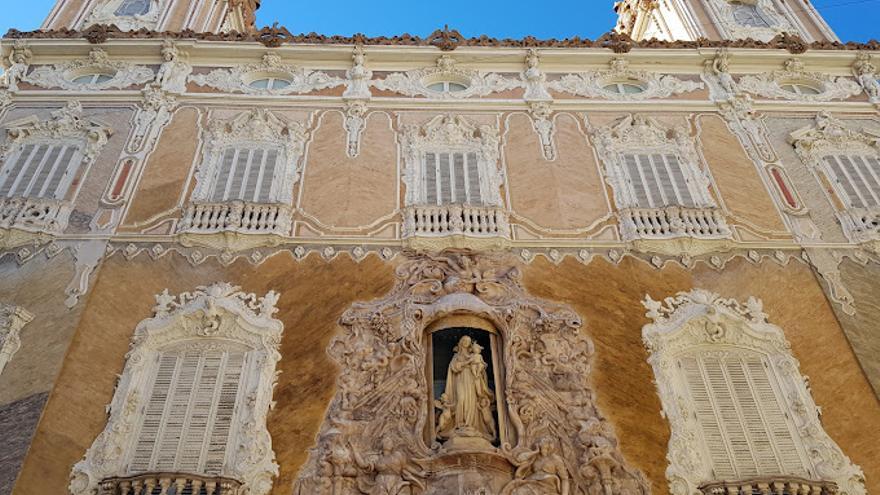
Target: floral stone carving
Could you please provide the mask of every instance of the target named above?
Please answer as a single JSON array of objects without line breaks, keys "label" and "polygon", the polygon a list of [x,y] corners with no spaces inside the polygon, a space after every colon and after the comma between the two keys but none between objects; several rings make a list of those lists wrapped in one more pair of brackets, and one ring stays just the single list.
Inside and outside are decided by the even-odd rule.
[{"label": "floral stone carving", "polygon": [[743,76],[739,82],[740,89],[758,96],[791,100],[814,102],[837,100],[843,100],[857,95],[862,91],[862,87],[850,78],[833,76],[819,72],[813,72],[807,71],[803,62],[793,57],[785,62],[782,70]]},{"label": "floral stone carving", "polygon": [[[695,91],[704,87],[703,82],[688,81],[679,79],[671,75],[662,75],[658,73],[630,68],[628,60],[621,58],[614,58],[610,63],[609,69],[582,73],[565,75],[561,79],[548,82],[547,87],[554,90],[583,97],[627,101],[637,101],[655,98],[666,98],[673,95]],[[638,92],[621,92],[610,89],[618,83],[625,83],[640,88]]]},{"label": "floral stone carving", "polygon": [[[59,88],[64,90],[97,91],[108,89],[124,89],[151,81],[155,76],[153,70],[148,67],[123,61],[112,61],[105,51],[99,48],[93,48],[87,58],[74,60],[67,63],[38,67],[21,80],[45,88]],[[82,80],[91,76],[89,80]]]},{"label": "floral stone carving", "polygon": [[[393,91],[409,96],[424,96],[429,98],[446,99],[458,99],[479,96],[486,96],[490,94],[523,87],[523,82],[517,79],[509,78],[497,73],[490,73],[459,67],[455,59],[447,55],[442,55],[437,60],[435,66],[399,73],[388,74],[384,79],[372,81],[373,86],[381,90]],[[433,89],[434,84],[448,82],[457,84],[462,88],[458,91],[440,90]]]},{"label": "floral stone carving", "polygon": [[[283,95],[307,93],[318,90],[340,86],[346,83],[344,79],[329,75],[323,72],[310,70],[285,63],[278,54],[270,52],[263,55],[261,63],[236,66],[230,69],[216,69],[207,74],[198,74],[190,76],[190,80],[199,85],[212,87],[225,92],[239,92],[247,94],[263,96],[268,95]],[[273,85],[263,84],[257,84],[258,81],[274,80]]]},{"label": "floral stone carving", "polygon": [[[341,333],[331,341],[327,352],[341,368],[336,391],[313,449],[294,486],[294,495],[396,495],[464,493],[518,495],[602,495],[612,493],[649,494],[644,476],[628,466],[619,451],[615,433],[597,408],[589,381],[593,344],[581,330],[581,318],[567,307],[530,296],[521,285],[519,269],[504,254],[475,254],[469,251],[447,251],[439,255],[414,254],[397,269],[397,284],[386,297],[370,303],[357,303],[340,318]],[[487,440],[495,434],[486,417],[476,422],[484,441],[461,444],[433,442],[431,383],[425,372],[430,339],[429,328],[445,319],[464,316],[482,320],[497,330],[499,361],[503,370],[495,384],[505,396],[497,402],[499,441],[492,445]],[[473,342],[458,340],[456,359],[480,369]],[[450,432],[441,426],[463,422],[452,413],[438,419],[442,435]],[[446,404],[458,399],[443,393]],[[482,378],[472,382],[482,389]],[[458,388],[468,395],[466,384]],[[470,412],[481,413],[480,406]]]}]

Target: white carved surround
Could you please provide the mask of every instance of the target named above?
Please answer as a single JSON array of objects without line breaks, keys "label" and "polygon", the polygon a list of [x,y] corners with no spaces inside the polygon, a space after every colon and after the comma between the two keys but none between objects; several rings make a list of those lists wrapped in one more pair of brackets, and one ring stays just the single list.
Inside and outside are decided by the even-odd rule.
[{"label": "white carved surround", "polygon": [[[783,70],[779,70],[741,77],[738,85],[741,90],[760,96],[810,102],[818,102],[845,99],[858,95],[862,92],[862,87],[849,77],[836,77],[824,73],[807,71],[803,63],[797,59],[790,59],[784,63]],[[797,93],[783,89],[783,85],[797,84],[806,85],[817,90],[818,94],[809,94]]]},{"label": "white carved surround", "polygon": [[[345,85],[345,79],[329,75],[323,72],[310,70],[284,63],[280,56],[274,53],[268,53],[263,56],[261,63],[236,66],[230,69],[216,69],[207,74],[198,74],[190,76],[190,81],[200,85],[212,87],[225,92],[240,92],[259,96],[297,94]],[[282,79],[290,83],[284,88],[266,88],[262,89],[251,87],[252,82],[267,78]]]},{"label": "white carved surround", "polygon": [[[610,63],[610,68],[602,71],[595,71],[566,75],[559,79],[548,82],[547,87],[554,90],[584,97],[599,98],[622,101],[638,101],[656,98],[664,98],[674,95],[693,91],[704,88],[703,82],[685,81],[670,75],[662,75],[656,72],[630,69],[628,60],[620,58],[614,58]],[[606,86],[625,82],[640,86],[643,91],[639,93],[621,93],[605,89]]]},{"label": "white carved surround", "polygon": [[109,408],[110,417],[104,430],[88,450],[84,458],[74,466],[71,476],[70,493],[77,495],[93,494],[101,481],[108,478],[133,476],[141,473],[129,472],[128,465],[137,439],[151,380],[161,353],[176,346],[238,346],[247,349],[239,390],[239,397],[233,419],[226,456],[221,475],[241,482],[245,487],[243,493],[253,495],[267,494],[271,489],[273,476],[278,474],[269,432],[266,427],[266,417],[271,406],[283,324],[273,317],[279,295],[272,290],[263,297],[242,292],[229,283],[217,283],[208,287],[199,287],[193,292],[185,292],[176,297],[169,295],[167,290],[156,296],[155,315],[137,325],[127,360]]},{"label": "white carved surround", "polygon": [[856,155],[880,157],[880,135],[848,128],[839,120],[834,118],[828,112],[820,112],[816,118],[815,124],[796,131],[790,135],[789,140],[802,160],[815,172],[823,174],[834,189],[834,193],[846,209],[837,213],[846,236],[853,242],[868,242],[880,240],[880,208],[853,208],[849,203],[849,196],[838,181],[834,180],[835,175],[824,158],[831,155]]},{"label": "white carved surround", "polygon": [[292,204],[293,186],[298,178],[300,170],[300,159],[303,155],[306,138],[306,129],[301,123],[284,121],[266,109],[258,108],[251,111],[243,113],[230,120],[211,120],[204,137],[205,147],[203,153],[203,160],[196,173],[196,186],[191,199],[197,202],[209,201],[212,187],[220,168],[220,164],[224,150],[231,147],[242,146],[271,147],[279,151],[278,165],[275,169],[270,196],[275,203]]},{"label": "white carved surround", "polygon": [[[768,322],[760,301],[752,297],[744,304],[701,289],[694,290],[664,299],[662,303],[646,297],[647,317],[654,321],[643,328],[643,340],[650,354],[649,361],[653,368],[664,415],[670,421],[671,433],[666,474],[672,495],[700,494],[698,487],[706,482],[739,480],[713,480],[712,467],[701,428],[693,413],[694,407],[685,381],[676,363],[680,357],[707,352],[733,354],[740,353],[759,354],[767,367],[777,400],[791,422],[790,427],[802,459],[809,471],[808,476],[837,483],[841,495],[860,495],[866,493],[863,474],[825,432],[820,422],[819,407],[815,404],[781,328]],[[793,473],[777,473],[782,477]]]},{"label": "white carved surround", "polygon": [[81,28],[86,28],[90,26],[98,24],[105,25],[114,25],[123,31],[129,31],[143,29],[156,30],[160,15],[166,8],[169,4],[169,0],[149,0],[150,6],[147,13],[141,15],[127,16],[121,16],[116,14],[116,12],[125,0],[104,0],[95,7],[82,24]]},{"label": "white carved surround", "polygon": [[[478,96],[484,96],[494,93],[524,87],[524,83],[520,80],[506,77],[496,73],[489,73],[458,67],[455,60],[446,54],[438,58],[434,67],[429,67],[401,73],[390,73],[383,79],[372,81],[372,85],[378,89],[391,91],[410,96],[423,96],[436,99],[460,99]],[[460,91],[446,91],[442,92],[429,89],[430,85],[440,82],[451,82],[463,85],[467,88]]]},{"label": "white carved surround", "polygon": [[0,303],[0,373],[1,375],[5,367],[19,349],[21,345],[20,338],[20,333],[23,327],[32,320],[34,316],[23,308],[17,306]]},{"label": "white carved surround", "polygon": [[[114,88],[123,89],[136,85],[143,84],[153,80],[155,76],[153,70],[148,67],[134,64],[128,62],[111,60],[105,51],[99,48],[93,48],[88,57],[50,66],[40,66],[23,78],[24,81],[44,88],[56,88],[75,91],[97,91]],[[78,77],[91,74],[102,74],[111,77],[107,80],[102,82],[82,83],[72,82]]]},{"label": "white carved surround", "polygon": [[404,126],[401,142],[405,162],[404,181],[407,187],[406,198],[406,206],[417,206],[426,204],[422,185],[425,181],[424,160],[425,152],[473,152],[477,155],[481,192],[484,204],[488,206],[502,206],[500,188],[503,182],[503,171],[499,168],[500,140],[497,128],[487,125],[477,125],[462,116],[448,115],[439,115],[421,126],[413,125]]},{"label": "white carved surround", "polygon": [[761,41],[768,41],[777,35],[785,32],[800,34],[798,30],[778,11],[771,0],[742,0],[741,4],[755,5],[761,10],[762,16],[770,25],[769,27],[750,26],[741,24],[735,19],[734,14],[736,3],[730,0],[708,0],[709,7],[718,20],[719,28],[723,31],[722,35],[727,39],[743,39],[750,38]]}]

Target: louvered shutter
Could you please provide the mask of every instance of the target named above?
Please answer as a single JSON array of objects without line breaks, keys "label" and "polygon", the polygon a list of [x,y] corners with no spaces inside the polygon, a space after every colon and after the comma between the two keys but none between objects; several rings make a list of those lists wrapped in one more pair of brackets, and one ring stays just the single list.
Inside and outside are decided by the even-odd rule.
[{"label": "louvered shutter", "polygon": [[279,152],[276,148],[244,147],[225,149],[219,163],[210,198],[211,202],[222,202],[238,200],[260,203],[270,203],[276,200],[273,196],[273,183],[278,165]]},{"label": "louvered shutter", "polygon": [[469,202],[468,188],[467,187],[468,179],[466,176],[465,156],[459,152],[454,155],[453,168],[453,173],[454,201],[455,203],[464,204]]},{"label": "louvered shutter", "polygon": [[733,354],[723,357],[716,355],[681,358],[680,367],[711,459],[715,480],[740,480],[752,477],[782,475],[806,475],[806,470],[796,446],[790,425],[772,386],[768,369],[763,359],[756,355]]},{"label": "louvered shutter", "polygon": [[427,205],[434,205],[438,204],[437,199],[437,153],[426,153],[425,160],[424,176],[425,180],[425,200]]},{"label": "louvered shutter", "polygon": [[481,177],[479,171],[478,162],[476,153],[471,152],[467,154],[468,184],[468,203],[474,205],[483,205],[481,187]]},{"label": "louvered shutter", "polygon": [[140,428],[129,469],[132,474],[147,472],[185,472],[210,475],[220,475],[225,462],[245,360],[245,353],[233,351],[191,349],[178,353],[164,353],[160,355],[149,399],[144,410]]},{"label": "louvered shutter", "polygon": [[695,206],[694,200],[688,188],[687,182],[680,162],[675,155],[653,154],[624,154],[624,165],[628,179],[637,207],[648,208],[655,208],[674,205],[689,207]]},{"label": "louvered shutter", "polygon": [[461,204],[482,205],[481,179],[477,157],[476,153],[450,152],[426,152],[424,159],[424,181],[425,203],[429,205]]},{"label": "louvered shutter", "polygon": [[852,208],[862,208],[880,205],[880,164],[875,157],[871,157],[840,155],[828,155],[825,160],[831,172],[831,179],[838,184],[843,191],[845,198],[840,198]]},{"label": "louvered shutter", "polygon": [[452,204],[452,183],[451,179],[452,157],[450,153],[439,153],[439,180],[440,204]]},{"label": "louvered shutter", "polygon": [[77,146],[68,144],[28,144],[23,146],[20,152],[0,174],[0,197],[25,197],[59,199],[64,199],[71,183],[78,170],[82,160]]}]

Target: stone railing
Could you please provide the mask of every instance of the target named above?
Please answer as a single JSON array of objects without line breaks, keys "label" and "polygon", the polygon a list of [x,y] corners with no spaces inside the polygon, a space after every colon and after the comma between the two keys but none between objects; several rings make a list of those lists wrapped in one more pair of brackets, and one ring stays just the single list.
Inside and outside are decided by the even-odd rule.
[{"label": "stone railing", "polygon": [[428,206],[412,206],[404,209],[404,237],[426,236],[431,237],[449,236],[458,235],[472,237],[498,237],[509,238],[508,211],[498,207],[459,205]]},{"label": "stone railing", "polygon": [[851,241],[856,242],[862,242],[880,240],[880,209],[858,209],[854,208],[839,213],[838,216],[841,224],[846,234]]},{"label": "stone railing", "polygon": [[247,234],[266,234],[289,235],[292,224],[292,210],[290,206],[282,204],[263,204],[235,201],[223,203],[194,203],[189,205],[178,227],[178,233],[188,233],[205,234],[225,232],[235,232]]},{"label": "stone railing", "polygon": [[0,199],[0,228],[13,228],[33,232],[62,233],[67,226],[68,220],[73,206],[68,202],[50,199],[14,197]]},{"label": "stone railing", "polygon": [[703,495],[834,495],[839,491],[836,484],[832,482],[811,481],[793,477],[769,477],[767,478],[759,478],[733,482],[726,481],[707,483],[699,487]]},{"label": "stone railing", "polygon": [[619,211],[621,230],[624,240],[647,239],[666,239],[678,237],[687,237],[713,239],[730,237],[731,233],[720,210],[712,208],[688,208],[672,206],[658,209],[637,208],[627,209]]},{"label": "stone railing", "polygon": [[130,477],[112,478],[105,480],[100,483],[97,495],[239,495],[243,493],[241,483],[233,479],[220,477],[215,477],[177,473],[150,473]]}]

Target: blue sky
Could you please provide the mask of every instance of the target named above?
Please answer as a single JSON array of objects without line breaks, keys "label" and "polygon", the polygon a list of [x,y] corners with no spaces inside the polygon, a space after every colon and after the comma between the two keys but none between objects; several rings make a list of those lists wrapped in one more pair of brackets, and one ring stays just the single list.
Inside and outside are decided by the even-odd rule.
[{"label": "blue sky", "polygon": [[[445,24],[458,29],[466,36],[485,34],[495,37],[520,37],[531,35],[541,38],[577,36],[595,38],[613,27],[615,18],[611,8],[613,0],[563,0],[530,2],[505,0],[345,0],[264,0],[258,18],[258,25],[268,25],[277,20],[293,32],[312,32],[347,35],[360,32],[370,35],[392,35],[406,32],[417,35],[426,35]],[[880,0],[814,0],[814,4],[821,11],[833,28],[844,41],[865,41],[872,38],[880,38]],[[56,0],[1,0],[3,14],[0,18],[0,34],[13,27],[23,30],[37,29]]]}]

